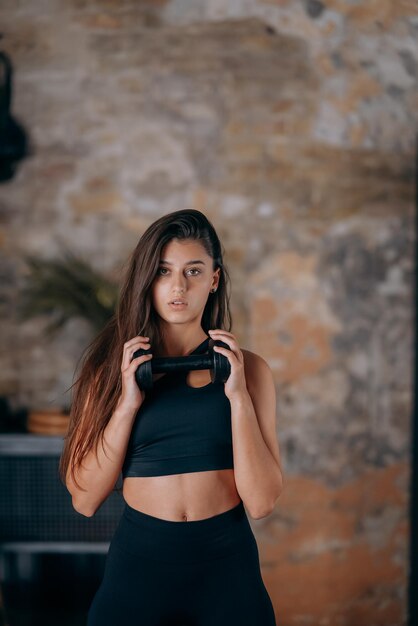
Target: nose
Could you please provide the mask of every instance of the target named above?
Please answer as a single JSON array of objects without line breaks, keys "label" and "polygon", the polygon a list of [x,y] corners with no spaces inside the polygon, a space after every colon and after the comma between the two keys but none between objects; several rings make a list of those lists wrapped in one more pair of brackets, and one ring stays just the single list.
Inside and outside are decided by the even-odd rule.
[{"label": "nose", "polygon": [[177,293],[182,293],[185,291],[186,287],[186,281],[185,277],[182,274],[178,276],[173,275],[172,286],[172,291],[174,294]]}]

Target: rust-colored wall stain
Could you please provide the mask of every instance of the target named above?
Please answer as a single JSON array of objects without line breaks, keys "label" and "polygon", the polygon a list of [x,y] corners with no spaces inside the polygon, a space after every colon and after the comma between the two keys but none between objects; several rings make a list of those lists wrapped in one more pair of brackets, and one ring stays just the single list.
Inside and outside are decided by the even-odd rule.
[{"label": "rust-colored wall stain", "polygon": [[330,489],[318,481],[302,476],[289,476],[273,513],[267,518],[253,522],[259,547],[263,578],[273,601],[279,626],[298,624],[312,624],[369,626],[373,624],[395,625],[403,623],[405,597],[399,592],[406,574],[404,554],[407,547],[409,527],[406,511],[408,505],[405,487],[408,477],[408,464],[401,463],[382,469],[367,469],[362,476],[338,488]]}]

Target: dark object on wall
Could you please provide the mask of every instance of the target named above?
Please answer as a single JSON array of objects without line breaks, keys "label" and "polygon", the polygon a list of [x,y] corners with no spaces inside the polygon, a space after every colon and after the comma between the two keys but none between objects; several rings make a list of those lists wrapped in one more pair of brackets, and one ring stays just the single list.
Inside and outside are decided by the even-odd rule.
[{"label": "dark object on wall", "polygon": [[10,59],[4,52],[0,51],[0,182],[11,180],[15,173],[18,161],[22,159],[29,154],[26,133],[22,127],[12,116],[10,110],[12,91],[12,65]]}]

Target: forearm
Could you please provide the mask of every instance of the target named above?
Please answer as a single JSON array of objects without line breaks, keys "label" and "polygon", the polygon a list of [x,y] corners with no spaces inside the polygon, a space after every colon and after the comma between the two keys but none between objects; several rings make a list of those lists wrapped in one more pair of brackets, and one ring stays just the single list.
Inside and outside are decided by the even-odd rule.
[{"label": "forearm", "polygon": [[233,397],[231,401],[231,420],[233,443],[234,473],[237,490],[252,517],[263,517],[271,511],[282,490],[282,475],[277,463],[266,444],[261,432],[250,394],[246,391]]},{"label": "forearm", "polygon": [[86,491],[79,489],[67,471],[67,487],[72,496],[74,508],[81,513],[90,516],[107,497],[115,485],[120,473],[126,453],[128,443],[136,413],[136,411],[121,410],[117,408],[112,415],[103,433],[103,446],[100,440],[96,450],[92,449],[83,459],[82,465],[75,468],[75,474],[77,481]]}]

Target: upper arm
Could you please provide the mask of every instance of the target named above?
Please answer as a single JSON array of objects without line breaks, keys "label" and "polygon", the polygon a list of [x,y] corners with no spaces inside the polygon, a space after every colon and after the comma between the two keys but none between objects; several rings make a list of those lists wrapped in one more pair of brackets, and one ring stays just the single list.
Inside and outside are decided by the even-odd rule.
[{"label": "upper arm", "polygon": [[[80,434],[80,429],[82,425],[82,420],[83,416],[89,405],[93,395],[93,391],[91,385],[87,390],[86,396],[83,403],[83,407],[81,413],[78,425],[75,430],[73,434],[73,444],[79,440]],[[76,489],[78,488],[73,479],[71,468],[71,458],[68,463],[66,474],[66,485],[71,494],[71,489],[75,487]]]},{"label": "upper arm", "polygon": [[282,469],[278,438],[276,430],[276,393],[274,380],[272,372],[267,362],[260,356],[247,350],[241,349],[244,356],[244,365],[247,388],[253,403],[259,426],[264,440],[272,455],[276,461],[280,470]]}]

